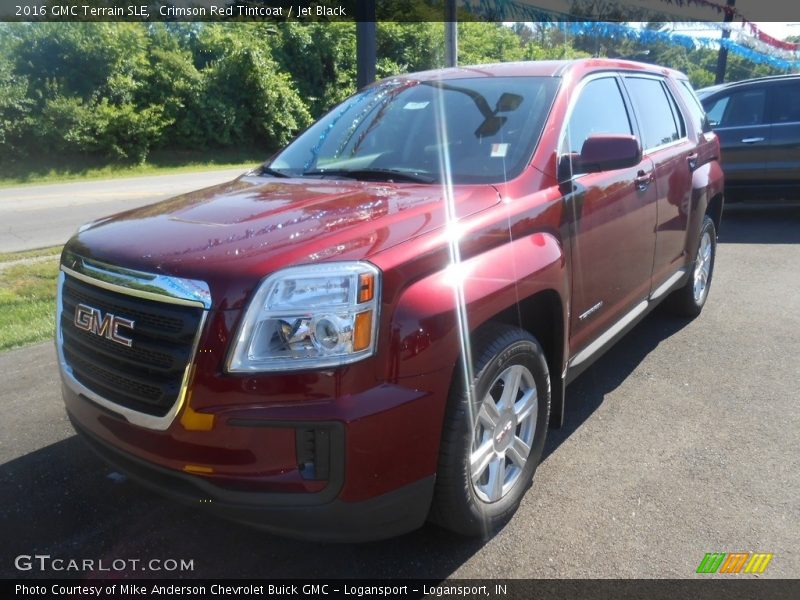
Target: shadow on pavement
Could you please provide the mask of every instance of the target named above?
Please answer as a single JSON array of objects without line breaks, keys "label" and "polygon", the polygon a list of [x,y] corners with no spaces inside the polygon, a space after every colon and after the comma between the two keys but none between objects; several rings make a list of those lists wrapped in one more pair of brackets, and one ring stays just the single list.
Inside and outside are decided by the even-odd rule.
[{"label": "shadow on pavement", "polygon": [[723,212],[722,225],[719,237],[719,243],[770,244],[787,244],[800,243],[800,202],[796,205],[777,205],[759,206],[755,204],[727,204]]},{"label": "shadow on pavement", "polygon": [[586,421],[602,403],[606,395],[614,390],[625,381],[648,354],[657,348],[660,342],[670,337],[689,324],[690,320],[669,316],[657,308],[631,331],[614,345],[586,371],[568,386],[566,392],[566,415],[564,428],[549,431],[543,455],[543,462]]}]

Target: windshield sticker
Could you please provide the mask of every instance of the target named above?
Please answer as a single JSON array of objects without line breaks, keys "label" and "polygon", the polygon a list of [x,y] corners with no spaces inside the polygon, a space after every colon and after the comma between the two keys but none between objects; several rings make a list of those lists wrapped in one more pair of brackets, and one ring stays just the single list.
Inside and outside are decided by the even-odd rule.
[{"label": "windshield sticker", "polygon": [[403,107],[403,109],[408,110],[417,110],[424,109],[429,103],[429,101],[425,101],[415,102],[411,101],[406,103]]},{"label": "windshield sticker", "polygon": [[496,143],[491,145],[491,152],[490,157],[498,157],[502,158],[506,157],[508,149],[509,143]]}]

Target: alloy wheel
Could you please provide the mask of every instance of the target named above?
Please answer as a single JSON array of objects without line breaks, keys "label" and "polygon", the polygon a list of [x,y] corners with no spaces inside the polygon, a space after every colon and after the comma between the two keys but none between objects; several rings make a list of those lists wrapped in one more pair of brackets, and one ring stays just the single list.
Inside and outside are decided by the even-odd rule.
[{"label": "alloy wheel", "polygon": [[488,392],[481,402],[475,421],[470,456],[470,475],[476,495],[485,502],[496,502],[506,495],[519,479],[529,457],[536,426],[538,407],[538,396],[533,374],[523,365],[512,365],[500,373],[488,388]]}]

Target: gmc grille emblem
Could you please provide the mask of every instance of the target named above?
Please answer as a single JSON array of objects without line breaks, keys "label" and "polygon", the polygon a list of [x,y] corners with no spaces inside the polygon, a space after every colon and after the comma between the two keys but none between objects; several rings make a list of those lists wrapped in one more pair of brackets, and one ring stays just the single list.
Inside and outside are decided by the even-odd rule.
[{"label": "gmc grille emblem", "polygon": [[99,309],[79,303],[76,307],[74,317],[74,325],[79,329],[107,339],[111,341],[128,347],[132,346],[133,340],[120,334],[118,328],[123,327],[133,330],[135,325],[135,321],[114,315],[110,313],[103,314]]}]

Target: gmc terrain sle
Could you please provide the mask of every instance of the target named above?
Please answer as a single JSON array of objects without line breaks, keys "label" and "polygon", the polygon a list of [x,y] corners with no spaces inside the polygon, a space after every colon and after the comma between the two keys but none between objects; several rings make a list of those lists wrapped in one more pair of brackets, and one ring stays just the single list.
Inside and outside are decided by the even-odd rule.
[{"label": "gmc terrain sle", "polygon": [[572,62],[536,62],[459,68],[390,78],[359,92],[328,113],[261,168],[225,184],[85,225],[64,248],[59,285],[57,345],[66,407],[75,428],[110,464],[169,496],[281,534],[328,540],[364,540],[395,535],[417,528],[429,518],[457,532],[482,535],[502,525],[515,512],[540,460],[548,426],[559,427],[564,415],[564,386],[663,299],[681,315],[697,316],[707,299],[723,202],[718,142],[684,74],[633,62],[592,59]]}]

